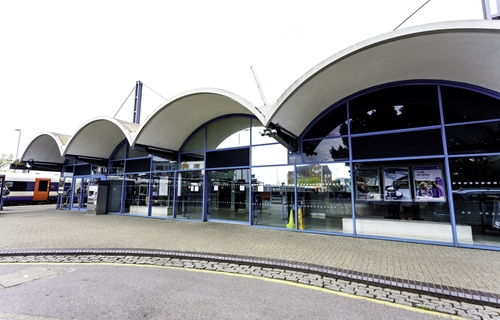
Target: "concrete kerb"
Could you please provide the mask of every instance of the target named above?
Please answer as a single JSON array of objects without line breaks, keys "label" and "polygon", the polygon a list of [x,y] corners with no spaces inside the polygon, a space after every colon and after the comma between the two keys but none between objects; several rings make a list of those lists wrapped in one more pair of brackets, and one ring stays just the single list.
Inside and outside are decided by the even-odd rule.
[{"label": "concrete kerb", "polygon": [[169,250],[165,251],[161,250],[137,249],[94,249],[90,248],[86,249],[33,249],[11,250],[0,250],[0,257],[56,256],[128,256],[199,260],[269,268],[275,268],[298,272],[303,272],[365,285],[375,286],[443,299],[447,299],[465,303],[496,308],[500,308],[500,294],[466,289],[424,282],[377,275],[368,273],[361,273],[356,271],[305,263],[237,255]]}]

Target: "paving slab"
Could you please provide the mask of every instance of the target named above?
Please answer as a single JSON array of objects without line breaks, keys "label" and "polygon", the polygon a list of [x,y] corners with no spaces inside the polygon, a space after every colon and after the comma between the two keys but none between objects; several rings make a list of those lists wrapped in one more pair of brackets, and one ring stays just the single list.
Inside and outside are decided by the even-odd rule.
[{"label": "paving slab", "polygon": [[444,293],[457,288],[466,289],[472,297],[475,292],[500,293],[500,252],[496,251],[411,243],[299,232],[286,229],[281,230],[228,223],[157,219],[119,215],[94,215],[81,211],[56,210],[53,205],[45,206],[19,206],[5,207],[0,214],[0,253],[14,250],[50,250],[71,249],[74,254],[79,249],[128,250],[129,255],[133,251],[157,250],[190,254],[195,258],[226,255],[253,263],[271,261],[276,264],[281,261],[289,268],[295,263],[298,267],[307,266],[325,271],[334,270],[334,275],[348,274],[352,279],[369,282],[375,279],[381,285],[390,286],[394,281],[408,289],[426,289],[433,293]]}]

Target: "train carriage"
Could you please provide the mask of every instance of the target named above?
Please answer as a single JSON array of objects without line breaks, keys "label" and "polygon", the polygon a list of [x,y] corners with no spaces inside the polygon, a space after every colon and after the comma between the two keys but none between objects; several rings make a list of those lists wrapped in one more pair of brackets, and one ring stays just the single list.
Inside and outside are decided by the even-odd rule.
[{"label": "train carriage", "polygon": [[43,203],[55,203],[57,200],[60,173],[55,172],[35,171],[31,171],[29,172],[7,172],[5,175],[5,185],[10,189],[10,194],[5,197],[4,201],[4,205]]}]

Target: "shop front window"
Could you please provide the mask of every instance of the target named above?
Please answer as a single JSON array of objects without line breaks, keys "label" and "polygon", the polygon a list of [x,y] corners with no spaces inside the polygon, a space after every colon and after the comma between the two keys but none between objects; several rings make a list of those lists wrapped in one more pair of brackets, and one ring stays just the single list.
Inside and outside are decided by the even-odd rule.
[{"label": "shop front window", "polygon": [[208,205],[208,219],[226,220],[240,222],[248,222],[249,218],[250,203],[249,198],[250,192],[249,173],[249,169],[229,169],[225,170],[209,171],[210,191]]},{"label": "shop front window", "polygon": [[[458,227],[470,229],[472,233],[473,244],[477,245],[496,246],[500,246],[500,156],[486,156],[484,157],[472,157],[450,158],[450,170],[452,181],[452,195],[456,222]],[[470,242],[458,240],[462,243],[471,243]]]},{"label": "shop front window", "polygon": [[[294,213],[295,194],[294,175],[294,166],[272,166],[268,167],[255,167],[251,169],[252,185],[252,223],[258,225],[287,228],[295,228]],[[294,219],[290,221],[290,213]]]},{"label": "shop front window", "polygon": [[125,188],[126,196],[124,212],[135,215],[139,215],[148,216],[148,206],[150,201],[149,184],[149,174],[126,174],[125,177]]},{"label": "shop front window", "polygon": [[351,183],[350,172],[348,163],[338,163],[334,164],[317,164],[297,166],[297,181],[299,213],[298,218],[298,230],[317,230],[333,232],[343,232],[343,219],[348,218],[352,220],[351,189]]},{"label": "shop front window", "polygon": [[[356,234],[401,238],[408,238],[431,241],[448,242],[453,241],[449,207],[448,206],[444,175],[444,167],[442,161],[417,160],[413,161],[364,163],[354,163],[355,198]],[[459,230],[459,238],[465,241],[471,241],[470,230]],[[352,221],[344,220],[344,231],[348,230]]]},{"label": "shop front window", "polygon": [[176,218],[185,219],[202,220],[203,208],[203,195],[204,171],[184,171],[177,174],[177,193],[176,214]]},{"label": "shop front window", "polygon": [[173,217],[173,209],[175,196],[174,187],[174,172],[158,172],[153,175],[151,210],[151,216],[166,217]]}]

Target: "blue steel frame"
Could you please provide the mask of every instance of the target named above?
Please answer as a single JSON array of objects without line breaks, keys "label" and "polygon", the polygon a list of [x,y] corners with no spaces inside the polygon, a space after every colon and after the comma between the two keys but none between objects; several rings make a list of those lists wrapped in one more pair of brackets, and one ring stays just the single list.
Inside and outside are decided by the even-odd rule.
[{"label": "blue steel frame", "polygon": [[[349,101],[360,96],[383,89],[391,87],[397,87],[413,85],[435,85],[437,92],[441,124],[437,126],[429,126],[424,129],[434,129],[439,128],[442,134],[443,154],[439,155],[419,157],[401,157],[389,158],[363,159],[364,162],[428,159],[443,159],[447,184],[446,186],[448,195],[452,194],[450,169],[449,164],[449,159],[467,156],[472,156],[469,154],[453,155],[451,157],[448,153],[445,129],[447,126],[462,125],[473,123],[483,123],[496,121],[491,119],[455,124],[445,124],[441,93],[441,87],[445,86],[459,88],[482,94],[500,100],[500,93],[476,86],[463,83],[433,80],[409,80],[380,85],[360,91],[345,98],[335,103],[326,109],[311,122],[298,137],[299,143],[299,150],[301,157],[302,163],[306,163],[304,160],[304,154],[302,150],[303,141],[318,140],[326,138],[304,139],[305,134],[324,116],[334,109],[343,105],[347,108],[347,120],[350,119],[349,108]],[[493,247],[487,246],[462,244],[458,243],[455,214],[452,196],[447,199],[450,211],[450,222],[452,229],[453,244],[430,241],[404,239],[408,242],[425,243],[465,247],[469,247],[500,251],[500,247]],[[358,235],[356,231],[356,224],[354,187],[351,189],[351,198],[353,225],[353,237],[371,238],[402,241],[400,238]],[[351,172],[353,172],[353,161],[350,126],[347,126],[348,130],[349,154],[349,164]],[[410,129],[402,129],[389,131],[387,134],[422,130],[422,128],[414,128]],[[356,134],[355,137],[385,134],[385,132]],[[483,156],[496,155],[500,154],[500,149],[498,154],[494,153],[473,154],[473,156]],[[358,162],[362,160],[355,160]]]},{"label": "blue steel frame", "polygon": [[[396,87],[412,85],[435,85],[437,92],[441,125],[424,127],[427,129],[440,129],[442,134],[443,153],[430,156],[421,156],[386,158],[367,159],[362,162],[434,159],[443,159],[446,179],[447,183],[446,187],[448,196],[452,194],[449,158],[471,156],[467,154],[453,155],[448,154],[445,130],[446,126],[491,122],[491,119],[457,124],[445,124],[441,93],[441,87],[446,86],[460,88],[486,95],[500,100],[500,93],[494,92],[490,90],[462,83],[432,80],[414,80],[390,83],[373,87],[356,93],[336,102],[326,109],[312,121],[299,136],[299,155],[293,159],[299,159],[298,163],[289,160],[287,164],[270,164],[257,167],[294,166],[294,180],[297,181],[297,165],[312,164],[316,162],[304,162],[303,141],[312,140],[303,138],[308,131],[324,116],[334,109],[343,106],[347,109],[347,121],[350,117],[349,101],[357,97],[389,87]],[[248,118],[251,131],[253,130],[252,121],[259,121],[256,117],[245,114],[232,114],[216,118],[205,123],[191,133],[181,147],[178,156],[178,164],[180,164],[182,154],[197,152],[202,152],[205,160],[206,153],[213,150],[207,150],[207,126],[225,118],[241,117]],[[496,247],[462,244],[458,243],[455,214],[452,198],[448,197],[448,203],[450,211],[450,223],[452,228],[453,244],[421,240],[403,239],[407,242],[436,244],[450,246],[471,247],[492,250],[500,250],[500,247]],[[353,234],[348,235],[334,232],[303,230],[298,230],[298,225],[294,230],[309,233],[334,234],[357,237],[401,241],[401,238],[397,238],[374,236],[358,235],[356,229],[356,221],[354,188],[351,188],[351,199],[353,226]],[[112,162],[118,159],[113,159],[113,155],[125,144],[126,148],[125,158],[119,160],[124,160],[124,169],[123,176],[136,173],[126,171],[127,160],[146,158],[151,158],[149,176],[151,181],[154,159],[150,156],[135,158],[129,158],[129,148],[126,139],[114,149],[107,168],[111,169]],[[204,130],[203,150],[193,150],[182,152],[183,149],[190,140],[200,130]],[[203,176],[203,193],[202,198],[203,204],[202,221],[207,221],[208,217],[207,206],[209,195],[207,187],[209,183],[207,174]],[[178,201],[177,192],[179,173],[186,172],[178,166],[165,171],[174,173],[174,204]],[[253,142],[250,134],[250,160],[250,166],[234,167],[234,169],[249,169],[249,174],[248,180],[251,184],[251,171],[254,166],[251,164]],[[251,204],[250,203],[249,222],[251,226],[278,229],[283,229],[278,227],[260,226],[254,225],[255,219]],[[297,186],[294,190],[295,200],[294,206],[295,221],[299,221],[297,215],[299,210]],[[353,161],[352,147],[349,147],[349,161],[349,168],[353,173],[353,163],[360,160]],[[422,128],[392,130],[386,134],[421,130]],[[125,180],[122,180],[122,201],[120,212],[123,212],[125,192]],[[177,219],[177,204],[173,209],[173,216],[162,219]],[[357,134],[353,137],[365,136],[385,133],[369,133]],[[351,146],[351,134],[349,125],[347,135],[349,146]],[[474,154],[474,156],[480,156],[499,155],[496,153],[486,153],[482,154]],[[252,188],[249,189],[249,199],[253,199]],[[148,207],[148,216],[151,216],[151,203]],[[275,141],[268,144],[259,144],[259,146],[277,144]],[[210,168],[210,170],[218,170],[227,168]],[[150,198],[152,191],[149,187]],[[238,148],[226,148],[229,150]],[[318,140],[323,138],[314,138]]]}]

